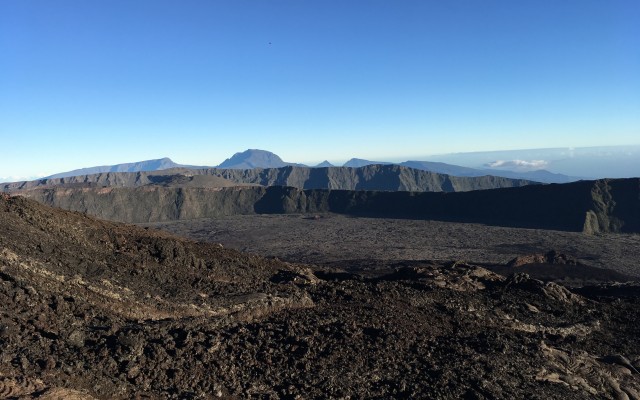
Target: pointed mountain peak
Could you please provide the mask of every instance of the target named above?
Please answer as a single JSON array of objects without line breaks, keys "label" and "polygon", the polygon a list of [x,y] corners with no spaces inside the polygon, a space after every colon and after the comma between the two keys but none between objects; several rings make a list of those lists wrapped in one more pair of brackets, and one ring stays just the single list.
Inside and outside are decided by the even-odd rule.
[{"label": "pointed mountain peak", "polygon": [[328,161],[326,160],[316,165],[314,168],[320,168],[333,167],[335,166]]}]

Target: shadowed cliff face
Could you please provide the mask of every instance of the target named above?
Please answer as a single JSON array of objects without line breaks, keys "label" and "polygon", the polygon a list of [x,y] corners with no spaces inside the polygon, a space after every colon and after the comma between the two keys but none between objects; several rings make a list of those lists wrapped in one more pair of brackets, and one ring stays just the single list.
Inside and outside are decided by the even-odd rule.
[{"label": "shadowed cliff face", "polygon": [[584,232],[590,232],[609,231],[616,232],[620,231],[627,232],[640,232],[640,179],[628,179],[624,180],[600,180],[595,182],[591,189],[591,203],[585,219]]},{"label": "shadowed cliff face", "polygon": [[22,192],[27,196],[49,205],[87,213],[112,220],[138,223],[216,217],[224,215],[334,212],[352,215],[473,222],[504,226],[525,227],[588,232],[640,232],[640,179],[629,179],[586,181],[557,185],[539,185],[514,188],[452,193],[435,193],[333,190],[302,190],[290,187],[210,188],[174,188],[156,187],[126,188],[38,189]]}]

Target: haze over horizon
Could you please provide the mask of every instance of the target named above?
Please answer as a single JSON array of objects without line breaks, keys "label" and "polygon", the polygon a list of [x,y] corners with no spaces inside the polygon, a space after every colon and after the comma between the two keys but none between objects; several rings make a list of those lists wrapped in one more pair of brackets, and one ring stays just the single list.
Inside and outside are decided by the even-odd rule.
[{"label": "haze over horizon", "polygon": [[[640,144],[640,3],[632,1],[511,2],[507,1],[407,2],[368,1],[342,2],[161,1],[91,3],[74,0],[56,2],[11,0],[0,2],[0,141],[4,150],[0,162],[0,179],[37,177],[73,169],[169,157],[181,164],[216,165],[236,152],[255,147],[273,151],[287,161],[312,164],[324,160],[339,161],[354,157],[383,161],[412,159],[434,154],[544,148],[570,148]],[[518,160],[485,160],[498,168]],[[536,158],[520,160],[535,165]]]}]

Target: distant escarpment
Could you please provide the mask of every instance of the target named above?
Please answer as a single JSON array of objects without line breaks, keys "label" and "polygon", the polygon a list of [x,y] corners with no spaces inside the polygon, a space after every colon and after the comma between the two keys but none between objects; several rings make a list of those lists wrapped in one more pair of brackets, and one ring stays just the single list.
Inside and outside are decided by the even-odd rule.
[{"label": "distant escarpment", "polygon": [[107,172],[131,172],[146,171],[165,170],[165,169],[181,167],[181,165],[174,162],[170,159],[165,157],[166,158],[151,160],[137,162],[112,165],[99,166],[87,168],[78,169],[49,176],[46,178],[61,178],[82,175],[95,174]]},{"label": "distant escarpment", "polygon": [[536,183],[531,181],[490,176],[474,177],[459,177],[426,171],[395,165],[368,165],[360,168],[340,167],[312,168],[291,166],[277,169],[233,170],[205,170],[206,174],[216,175],[238,183],[252,183],[267,186],[285,186],[303,189],[366,190],[385,191],[449,192],[454,192],[511,187],[518,187]]},{"label": "distant escarpment", "polygon": [[583,181],[566,184],[534,185],[524,187],[451,193],[327,190],[302,190],[290,187],[249,187],[211,188],[184,187],[94,188],[54,188],[23,191],[23,195],[49,205],[87,213],[111,220],[138,223],[216,217],[240,214],[318,213],[329,212],[353,215],[485,223],[493,225],[589,232],[640,232],[640,178],[608,180]]},{"label": "distant escarpment", "polygon": [[[523,186],[537,183],[531,181],[490,176],[472,177],[459,177],[436,173],[395,165],[369,165],[361,168],[337,167],[316,168],[289,166],[280,168],[228,169],[189,169],[181,168],[159,171],[124,173],[104,173],[54,179],[46,179],[24,182],[8,183],[0,186],[0,190],[7,192],[49,187],[135,187],[157,185],[171,187],[179,186],[190,180],[204,179],[197,176],[207,176],[221,178],[239,185],[285,186],[306,189],[368,190],[434,192],[453,192]],[[203,184],[208,188],[216,185]]]}]

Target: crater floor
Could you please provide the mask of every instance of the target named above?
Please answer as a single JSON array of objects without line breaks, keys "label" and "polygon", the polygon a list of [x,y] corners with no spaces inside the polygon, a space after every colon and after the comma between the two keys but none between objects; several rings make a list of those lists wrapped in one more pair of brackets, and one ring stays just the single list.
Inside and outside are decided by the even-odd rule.
[{"label": "crater floor", "polygon": [[510,228],[470,223],[460,223],[420,220],[352,217],[336,214],[304,215],[290,215],[249,215],[147,224],[190,239],[220,243],[227,247],[265,256],[270,256],[293,262],[309,263],[322,265],[349,262],[353,264],[407,260],[464,260],[477,263],[504,263],[522,254],[543,253],[551,249],[571,256],[588,265],[615,270],[629,275],[640,276],[640,234],[607,234],[589,235],[581,233],[535,229]]}]

